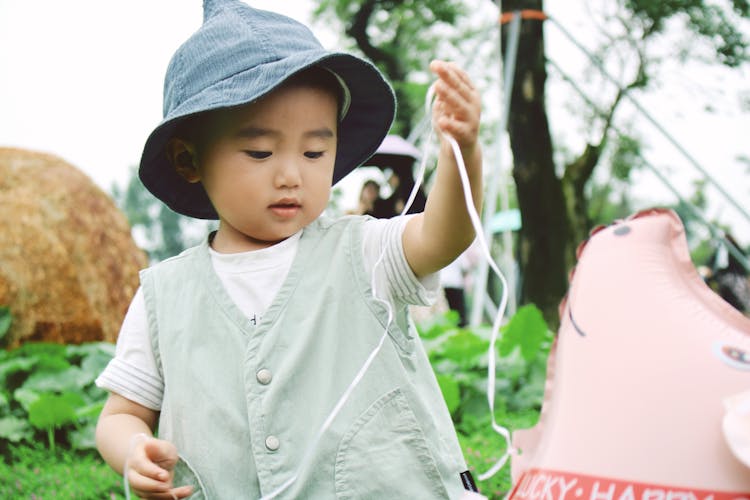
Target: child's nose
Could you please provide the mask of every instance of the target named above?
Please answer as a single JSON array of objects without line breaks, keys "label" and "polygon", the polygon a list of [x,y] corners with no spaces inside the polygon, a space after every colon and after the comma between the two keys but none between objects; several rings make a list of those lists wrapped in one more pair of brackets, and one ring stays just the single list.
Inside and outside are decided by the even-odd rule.
[{"label": "child's nose", "polygon": [[291,188],[300,186],[301,179],[299,167],[295,159],[289,158],[282,158],[278,165],[276,176],[276,184],[277,188]]}]

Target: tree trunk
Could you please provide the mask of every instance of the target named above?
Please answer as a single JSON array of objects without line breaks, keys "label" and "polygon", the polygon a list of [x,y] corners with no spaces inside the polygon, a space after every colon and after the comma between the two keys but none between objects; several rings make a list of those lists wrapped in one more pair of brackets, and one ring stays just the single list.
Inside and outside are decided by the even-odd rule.
[{"label": "tree trunk", "polygon": [[[516,185],[522,224],[519,236],[518,257],[523,283],[521,293],[522,302],[533,302],[541,309],[551,328],[559,326],[558,306],[567,289],[567,275],[574,262],[574,250],[571,245],[570,230],[562,184],[556,173],[553,158],[553,149],[545,106],[545,88],[546,76],[543,31],[543,22],[535,20],[523,20],[521,29],[508,124],[510,143],[514,159],[513,175]],[[542,0],[516,0],[503,2],[505,12],[523,9],[543,10]],[[507,24],[503,29],[503,38],[507,40]]]}]

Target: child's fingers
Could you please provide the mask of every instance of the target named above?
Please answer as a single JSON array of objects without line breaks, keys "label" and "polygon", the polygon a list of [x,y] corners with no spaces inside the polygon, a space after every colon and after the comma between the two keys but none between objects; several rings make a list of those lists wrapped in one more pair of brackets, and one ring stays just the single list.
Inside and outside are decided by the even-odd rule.
[{"label": "child's fingers", "polygon": [[438,76],[445,86],[456,90],[464,99],[471,100],[474,96],[476,91],[469,75],[454,63],[439,61],[433,61],[430,65],[431,70]]},{"label": "child's fingers", "polygon": [[153,481],[168,485],[170,478],[170,472],[147,459],[139,459],[134,457],[134,458],[130,463],[129,473],[137,474],[141,477],[147,478]]},{"label": "child's fingers", "polygon": [[460,143],[465,143],[474,141],[478,134],[480,110],[478,106],[467,102],[454,94],[456,92],[447,92],[439,96],[435,103],[433,118],[434,122],[439,130],[452,136]]},{"label": "child's fingers", "polygon": [[174,488],[164,492],[143,492],[133,491],[141,498],[152,500],[175,500],[189,497],[193,492],[193,488],[190,486],[183,486],[185,487]]},{"label": "child's fingers", "polygon": [[170,500],[188,497],[193,492],[193,487],[189,485],[182,485],[172,488],[172,471],[179,458],[176,447],[170,442],[154,438],[148,438],[136,447],[131,458],[131,465],[128,474],[128,480],[134,491],[143,498],[162,499]]},{"label": "child's fingers", "polygon": [[156,498],[161,495],[168,495],[163,498],[171,498],[168,493],[171,487],[170,481],[160,481],[141,474],[137,470],[130,469],[128,472],[128,482],[133,491],[140,497],[145,498]]},{"label": "child's fingers", "polygon": [[151,443],[159,440],[151,438],[142,443],[138,444],[133,451],[129,461],[129,467],[131,471],[150,479],[167,483],[170,478],[170,470],[173,466],[165,468],[163,463],[159,463],[154,458],[162,458],[161,453],[155,453]]},{"label": "child's fingers", "polygon": [[475,88],[470,78],[466,72],[453,63],[447,63],[449,70],[443,78],[448,81],[452,87],[461,93],[466,99],[470,99],[475,94]]},{"label": "child's fingers", "polygon": [[149,460],[163,469],[168,471],[173,469],[179,458],[176,447],[168,441],[153,438],[146,441],[143,446],[143,450],[145,455]]},{"label": "child's fingers", "polygon": [[160,500],[171,500],[189,497],[193,492],[193,485],[183,485],[178,487],[172,488],[169,482],[166,483],[158,481],[139,475],[134,471],[128,479],[132,489],[139,497],[144,498]]},{"label": "child's fingers", "polygon": [[430,69],[439,77],[434,87],[435,99],[433,111],[433,119],[436,126],[441,132],[446,133],[456,139],[461,147],[469,147],[477,141],[481,110],[481,99],[478,92],[473,85],[467,73],[453,63],[441,61],[433,61],[430,65]]},{"label": "child's fingers", "polygon": [[476,129],[463,121],[450,118],[451,117],[442,117],[438,119],[438,128],[444,133],[446,133],[456,139],[459,143],[463,143],[466,139],[470,139],[476,137]]},{"label": "child's fingers", "polygon": [[193,493],[193,486],[179,486],[181,487],[174,488],[169,492],[172,496],[172,498],[185,498],[189,496]]},{"label": "child's fingers", "polygon": [[178,492],[176,488],[167,492],[159,493],[139,492],[134,490],[134,493],[140,498],[152,500],[174,500],[178,499],[185,498],[192,494],[192,490],[187,493]]},{"label": "child's fingers", "polygon": [[474,119],[478,120],[479,108],[477,102],[473,99],[468,99],[457,90],[446,85],[441,81],[437,81],[435,88],[435,92],[437,100],[436,103],[440,106],[439,110],[459,118],[470,120]]},{"label": "child's fingers", "polygon": [[470,88],[474,88],[471,79],[466,71],[454,62],[450,61],[433,60],[430,65],[430,68],[437,72],[443,73],[445,74],[452,73],[464,84]]},{"label": "child's fingers", "polygon": [[434,60],[431,66],[439,78],[435,84],[434,89],[437,103],[444,103],[444,112],[457,118],[469,121],[478,121],[481,110],[481,99],[478,92],[474,87],[467,74],[454,64]]},{"label": "child's fingers", "polygon": [[473,90],[475,89],[473,82],[467,72],[459,66],[455,65],[455,73],[461,81],[468,89]]}]

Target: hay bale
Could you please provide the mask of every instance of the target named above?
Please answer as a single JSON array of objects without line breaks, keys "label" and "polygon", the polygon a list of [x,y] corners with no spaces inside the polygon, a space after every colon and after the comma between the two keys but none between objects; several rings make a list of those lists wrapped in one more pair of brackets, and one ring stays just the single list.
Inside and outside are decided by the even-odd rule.
[{"label": "hay bale", "polygon": [[0,148],[0,205],[4,214],[0,219],[0,305],[10,306],[14,320],[5,343],[13,347],[27,340],[73,343],[101,340],[114,341],[130,301],[138,285],[138,271],[147,265],[147,256],[133,242],[127,220],[111,199],[83,173],[58,157],[42,153],[12,148]]}]

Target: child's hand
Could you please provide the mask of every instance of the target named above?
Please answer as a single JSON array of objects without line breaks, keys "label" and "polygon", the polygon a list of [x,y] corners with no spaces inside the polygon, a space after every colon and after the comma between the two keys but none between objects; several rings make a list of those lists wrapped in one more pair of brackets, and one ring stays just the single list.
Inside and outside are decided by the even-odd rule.
[{"label": "child's hand", "polygon": [[136,443],[129,458],[127,475],[129,483],[134,493],[142,498],[170,500],[184,498],[192,494],[192,486],[181,486],[174,488],[172,484],[173,476],[173,470],[178,460],[177,448],[170,442],[149,437],[145,437]]},{"label": "child's hand", "polygon": [[478,135],[481,111],[481,99],[478,92],[474,87],[468,75],[454,63],[435,60],[431,62],[429,69],[439,77],[435,85],[435,100],[433,106],[433,122],[440,131],[453,137],[461,148],[464,153],[472,153],[478,141]]}]

